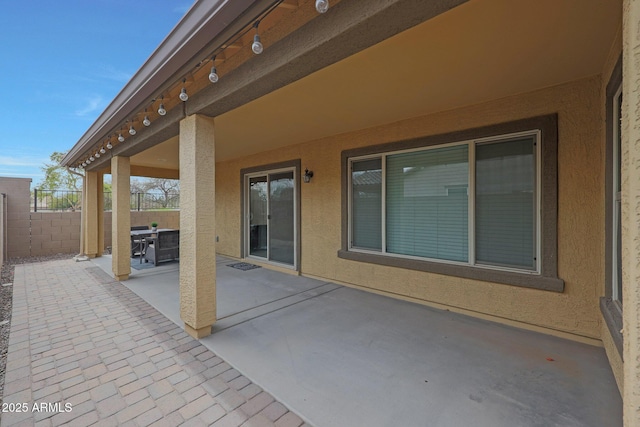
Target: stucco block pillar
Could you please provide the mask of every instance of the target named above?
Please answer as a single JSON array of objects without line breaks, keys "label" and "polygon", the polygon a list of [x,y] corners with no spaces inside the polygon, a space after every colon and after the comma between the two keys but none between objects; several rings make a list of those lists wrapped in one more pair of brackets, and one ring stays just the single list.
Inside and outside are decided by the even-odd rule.
[{"label": "stucco block pillar", "polygon": [[85,200],[83,204],[84,210],[83,215],[85,220],[84,235],[85,249],[84,254],[90,258],[96,257],[98,253],[99,236],[98,199],[98,191],[99,173],[87,171],[85,174],[86,189],[85,194]]},{"label": "stucco block pillar", "polygon": [[104,250],[105,246],[104,241],[104,173],[98,173],[97,192],[97,224],[98,242],[96,256],[99,257],[103,255]]},{"label": "stucco block pillar", "polygon": [[180,124],[180,247],[180,315],[185,324],[185,331],[197,339],[211,334],[211,327],[216,320],[216,272],[215,229],[215,187],[214,122],[212,118],[199,115],[191,115],[182,120]]},{"label": "stucco block pillar", "polygon": [[623,346],[624,366],[623,405],[624,425],[629,427],[640,425],[640,212],[640,0],[625,0],[623,4],[623,81],[622,94],[623,98],[622,115],[622,242],[623,318],[624,342]]},{"label": "stucco block pillar", "polygon": [[116,156],[111,159],[112,187],[112,270],[115,278],[120,281],[127,280],[131,272],[130,260],[131,254],[130,221],[130,160],[128,157]]}]

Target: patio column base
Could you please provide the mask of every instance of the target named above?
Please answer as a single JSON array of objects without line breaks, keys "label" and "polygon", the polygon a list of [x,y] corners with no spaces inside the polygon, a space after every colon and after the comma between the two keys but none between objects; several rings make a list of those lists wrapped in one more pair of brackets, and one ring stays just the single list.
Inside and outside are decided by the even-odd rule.
[{"label": "patio column base", "polygon": [[212,329],[212,325],[196,329],[185,323],[184,328],[187,333],[194,338],[199,339],[211,335]]},{"label": "patio column base", "polygon": [[129,276],[129,274],[124,274],[126,275],[120,275],[114,276],[117,281],[124,281],[128,280]]}]

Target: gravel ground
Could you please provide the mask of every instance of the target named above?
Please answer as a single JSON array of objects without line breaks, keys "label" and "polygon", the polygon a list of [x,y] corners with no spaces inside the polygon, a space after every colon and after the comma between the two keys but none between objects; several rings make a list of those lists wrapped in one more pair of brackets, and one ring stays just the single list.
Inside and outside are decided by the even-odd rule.
[{"label": "gravel ground", "polygon": [[[8,345],[9,341],[10,325],[12,309],[13,286],[0,286],[0,405],[2,402]],[[14,275],[15,265],[20,264],[32,263],[62,259],[69,259],[73,257],[73,254],[58,254],[48,256],[21,258],[12,258],[5,262],[1,269],[0,280],[0,284],[4,284],[13,283]],[[5,325],[4,321],[8,321]]]}]

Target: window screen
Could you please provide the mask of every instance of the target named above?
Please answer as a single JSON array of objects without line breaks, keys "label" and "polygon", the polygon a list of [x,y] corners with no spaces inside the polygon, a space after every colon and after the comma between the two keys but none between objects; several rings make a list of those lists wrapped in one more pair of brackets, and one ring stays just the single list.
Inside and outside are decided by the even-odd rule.
[{"label": "window screen", "polygon": [[480,144],[476,146],[476,194],[475,205],[476,225],[476,263],[530,269],[536,269],[535,255],[536,192],[535,137],[531,136],[500,142]]},{"label": "window screen", "polygon": [[381,250],[382,244],[381,220],[382,216],[382,165],[381,158],[353,162],[351,179],[352,191],[352,246],[365,249]]},{"label": "window screen", "polygon": [[438,259],[460,261],[468,261],[468,145],[457,146],[391,155],[386,158],[386,238],[387,252],[391,253]]}]

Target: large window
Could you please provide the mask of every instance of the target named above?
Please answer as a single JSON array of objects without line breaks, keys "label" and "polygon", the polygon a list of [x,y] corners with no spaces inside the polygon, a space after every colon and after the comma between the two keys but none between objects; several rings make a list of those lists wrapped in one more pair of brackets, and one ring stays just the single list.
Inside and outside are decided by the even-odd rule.
[{"label": "large window", "polygon": [[499,125],[343,152],[343,163],[345,172],[344,189],[343,246],[338,254],[342,258],[554,291],[563,291],[564,283],[557,276],[557,117],[552,115]]},{"label": "large window", "polygon": [[605,296],[601,298],[600,305],[603,317],[614,342],[621,356],[623,351],[623,337],[621,333],[623,308],[623,290],[621,251],[621,172],[623,161],[621,146],[622,78],[622,58],[619,58],[606,89],[606,124],[607,128],[606,141],[606,156],[605,195],[606,199],[605,212],[605,237],[606,241],[605,252]]},{"label": "large window", "polygon": [[610,201],[611,205],[612,218],[610,234],[611,235],[610,250],[612,255],[611,266],[611,293],[612,299],[622,306],[623,299],[622,288],[621,224],[621,170],[622,166],[621,145],[621,124],[622,98],[621,87],[619,87],[614,96],[612,102],[613,117],[612,126],[610,130],[613,143],[611,148],[612,152],[611,177],[612,188],[610,190],[611,197]]},{"label": "large window", "polygon": [[386,216],[386,251],[390,253],[427,258],[466,262],[468,258],[468,197],[467,186],[469,174],[468,167],[468,147],[464,145],[394,154],[386,156],[386,198],[385,202]]},{"label": "large window", "polygon": [[538,134],[503,141],[478,144],[476,148],[475,216],[476,262],[489,265],[519,268],[529,270],[537,270],[537,217],[536,213],[537,199],[537,146]]},{"label": "large window", "polygon": [[394,256],[404,256],[498,268],[538,271],[536,230],[538,218],[536,214],[537,196],[537,151],[539,132],[533,132],[505,138],[457,143],[441,147],[386,153],[374,158],[351,158],[351,250],[374,251]]}]

